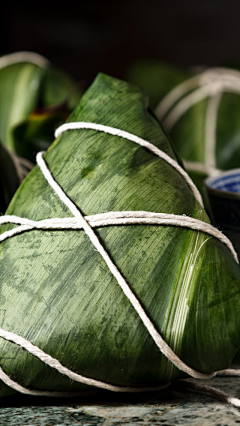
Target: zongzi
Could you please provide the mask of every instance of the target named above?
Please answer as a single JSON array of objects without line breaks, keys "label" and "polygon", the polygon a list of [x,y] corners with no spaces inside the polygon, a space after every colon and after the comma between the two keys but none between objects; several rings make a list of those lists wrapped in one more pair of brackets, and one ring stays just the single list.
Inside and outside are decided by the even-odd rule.
[{"label": "zongzi", "polygon": [[164,386],[170,381],[192,372],[195,377],[210,377],[215,371],[227,368],[240,348],[240,271],[230,244],[210,224],[201,202],[198,192],[178,162],[168,138],[148,107],[148,101],[142,90],[132,85],[100,73],[69,118],[66,126],[57,130],[57,138],[45,155],[38,153],[38,163],[20,186],[2,220],[0,240],[1,276],[0,344],[1,348],[0,395],[12,394],[13,389],[29,393],[90,389],[94,386],[115,390],[130,390],[135,391]]}]

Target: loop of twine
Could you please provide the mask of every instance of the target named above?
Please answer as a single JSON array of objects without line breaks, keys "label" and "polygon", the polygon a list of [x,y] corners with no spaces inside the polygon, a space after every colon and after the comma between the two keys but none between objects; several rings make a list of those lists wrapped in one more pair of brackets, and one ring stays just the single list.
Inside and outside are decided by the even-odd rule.
[{"label": "loop of twine", "polygon": [[[208,102],[206,113],[206,117],[204,133],[205,146],[204,159],[205,165],[216,169],[214,174],[217,174],[216,161],[216,155],[217,115],[224,92],[240,94],[240,72],[238,71],[220,67],[208,69],[199,74],[192,77],[184,81],[172,89],[160,102],[155,109],[155,113],[158,118],[163,124],[166,130],[170,131],[178,121],[191,107],[207,98]],[[198,171],[198,169],[192,168],[192,170]]]}]

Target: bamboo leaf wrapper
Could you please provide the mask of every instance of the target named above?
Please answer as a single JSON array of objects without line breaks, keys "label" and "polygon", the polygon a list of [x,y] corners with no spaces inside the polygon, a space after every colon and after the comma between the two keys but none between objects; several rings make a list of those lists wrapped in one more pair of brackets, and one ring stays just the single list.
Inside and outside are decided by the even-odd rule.
[{"label": "bamboo leaf wrapper", "polygon": [[[23,337],[76,373],[118,386],[156,386],[184,376],[160,351],[104,261],[83,230],[34,230],[10,238],[0,244],[1,270],[1,292],[0,327]],[[158,331],[177,355],[192,368],[207,373],[226,368],[230,365],[240,346],[240,270],[227,247],[208,234],[174,226],[140,225],[133,224],[93,228],[96,234]],[[70,199],[85,216],[114,211],[145,211],[189,216],[210,223],[206,213],[196,200],[187,182],[174,168],[145,148],[123,138],[88,129],[66,131],[52,144],[45,156],[46,163],[54,178]],[[69,122],[81,121],[106,125],[127,131],[152,143],[175,160],[175,154],[166,135],[148,108],[147,97],[136,87],[100,73],[70,117]],[[66,390],[85,389],[90,387],[72,381],[17,345],[0,338],[1,368],[18,383],[28,388],[44,390]],[[20,186],[7,211],[7,215],[16,215],[37,221],[49,218],[71,218],[72,214],[49,185],[37,165]],[[0,394],[7,395],[14,391],[2,384]],[[3,225],[0,232],[10,230],[15,225]]]},{"label": "bamboo leaf wrapper", "polygon": [[162,122],[165,129],[169,134],[183,159],[187,161],[186,166],[190,173],[198,174],[200,179],[201,175],[213,175],[218,173],[220,169],[226,170],[238,167],[239,163],[239,90],[240,75],[239,70],[217,67],[204,69],[181,83],[172,87],[168,94],[160,101],[155,111],[157,116]]},{"label": "bamboo leaf wrapper", "polygon": [[[32,52],[19,52],[0,57],[0,136],[2,143],[14,152],[21,156],[24,156],[34,162],[33,153],[37,152],[37,147],[41,146],[42,138],[46,145],[49,146],[49,137],[52,137],[54,130],[54,125],[51,126],[47,123],[44,136],[40,127],[40,134],[38,131],[39,124],[37,118],[43,120],[44,116],[47,122],[49,121],[50,114],[55,126],[62,122],[62,115],[70,112],[77,103],[80,97],[80,89],[75,86],[75,94],[73,95],[74,82],[70,77],[60,70],[56,68],[47,60],[43,57]],[[14,133],[19,126],[31,127],[23,136],[18,130],[16,136]],[[54,105],[55,118],[51,109]],[[35,129],[33,129],[33,122],[35,119]]]}]

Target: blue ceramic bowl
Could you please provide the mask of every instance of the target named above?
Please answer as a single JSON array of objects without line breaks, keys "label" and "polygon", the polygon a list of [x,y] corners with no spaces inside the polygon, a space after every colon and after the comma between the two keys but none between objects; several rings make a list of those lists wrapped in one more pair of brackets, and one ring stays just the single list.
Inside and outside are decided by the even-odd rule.
[{"label": "blue ceramic bowl", "polygon": [[208,212],[214,225],[218,227],[232,242],[234,247],[238,254],[239,259],[240,257],[240,169],[234,169],[223,173],[222,173],[217,176],[205,179],[204,183],[208,199]]}]

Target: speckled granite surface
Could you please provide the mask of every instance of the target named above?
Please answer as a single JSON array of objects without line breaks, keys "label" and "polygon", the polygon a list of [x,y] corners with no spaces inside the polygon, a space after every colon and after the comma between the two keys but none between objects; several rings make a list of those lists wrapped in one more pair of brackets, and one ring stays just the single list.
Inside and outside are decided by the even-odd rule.
[{"label": "speckled granite surface", "polygon": [[[173,387],[166,391],[139,395],[120,395],[104,393],[98,393],[88,397],[61,400],[19,396],[4,398],[0,401],[0,426],[9,426],[14,425],[23,426],[27,425],[42,426],[61,426],[76,425],[93,426],[128,425],[133,426],[162,425],[169,426],[173,425],[210,426],[231,426],[240,424],[240,410],[225,403],[204,395],[181,393],[179,389]],[[204,383],[218,388],[240,398],[240,378],[228,378],[216,378]]]}]

